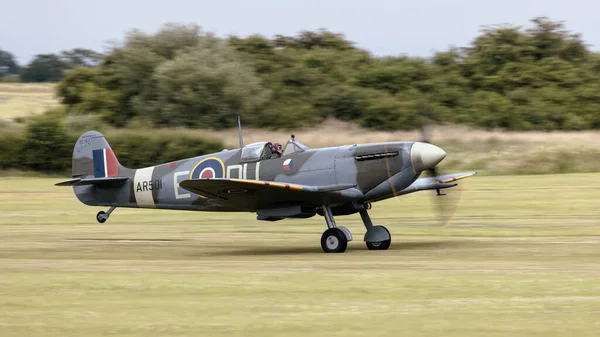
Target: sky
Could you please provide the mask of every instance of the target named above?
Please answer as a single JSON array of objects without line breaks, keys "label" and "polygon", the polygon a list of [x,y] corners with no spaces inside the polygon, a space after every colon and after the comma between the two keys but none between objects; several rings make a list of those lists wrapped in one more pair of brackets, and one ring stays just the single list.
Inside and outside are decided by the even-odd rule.
[{"label": "sky", "polygon": [[555,21],[564,21],[568,30],[580,34],[593,51],[600,49],[600,21],[598,17],[600,2],[577,0],[506,0],[500,1],[478,0],[299,0],[250,0],[246,1],[218,0],[209,1],[199,0],[51,0],[4,1],[0,6],[0,48],[14,54],[20,64],[27,64],[36,54],[53,53],[80,47],[106,52],[110,41],[122,41],[125,33],[135,28],[151,33],[157,31],[165,23],[195,23],[220,36],[234,35],[245,36],[257,33],[269,37],[279,34],[293,35],[301,31],[323,28],[345,35],[348,40],[378,56],[390,55],[429,56],[453,46],[466,46],[476,37],[483,26],[506,23],[525,26],[530,25],[529,20],[537,16],[546,16]]}]

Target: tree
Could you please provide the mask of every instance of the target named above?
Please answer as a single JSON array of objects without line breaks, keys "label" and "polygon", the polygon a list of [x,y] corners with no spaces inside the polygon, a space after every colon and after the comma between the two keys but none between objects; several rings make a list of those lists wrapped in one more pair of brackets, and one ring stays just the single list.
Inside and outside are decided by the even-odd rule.
[{"label": "tree", "polygon": [[52,54],[41,54],[36,56],[26,67],[21,70],[21,78],[23,82],[57,82],[63,78],[63,72],[68,66],[58,55]]},{"label": "tree", "polygon": [[70,69],[81,67],[93,67],[97,66],[101,59],[101,54],[91,50],[80,48],[64,51],[59,54],[38,54],[25,68],[21,69],[21,78],[23,82],[56,82],[60,80],[64,77],[64,71]]},{"label": "tree", "polygon": [[206,40],[194,47],[179,52],[173,60],[167,61],[158,66],[152,80],[156,83],[157,95],[143,104],[154,107],[151,115],[154,122],[161,125],[179,125],[193,127],[204,127],[208,126],[218,128],[234,126],[237,115],[248,116],[245,120],[252,120],[253,115],[257,114],[268,98],[268,91],[262,88],[259,79],[251,68],[241,63],[237,54],[223,42],[215,42]]},{"label": "tree", "polygon": [[576,62],[584,60],[589,53],[585,45],[578,34],[573,34],[566,31],[563,22],[554,22],[546,17],[538,17],[531,20],[535,25],[526,31],[534,48],[534,57],[538,60],[551,57],[558,57],[569,62]]},{"label": "tree", "polygon": [[70,69],[78,67],[94,67],[98,65],[102,58],[102,54],[99,53],[92,50],[81,48],[76,48],[71,50],[63,51],[60,56],[63,61],[67,66]]},{"label": "tree", "polygon": [[9,52],[0,49],[0,77],[8,75],[15,75],[19,73],[19,67],[17,63],[14,58],[14,55]]},{"label": "tree", "polygon": [[277,35],[274,40],[275,47],[285,48],[304,49],[322,48],[342,50],[354,49],[354,44],[351,42],[345,39],[344,35],[334,33],[324,29],[322,29],[315,31],[303,31],[295,37]]},{"label": "tree", "polygon": [[263,89],[257,76],[252,67],[244,63],[237,52],[224,41],[202,31],[197,25],[186,26],[169,24],[155,34],[147,34],[135,30],[128,34],[124,43],[106,54],[96,70],[72,70],[58,88],[58,94],[64,103],[70,106],[69,113],[92,113],[101,115],[104,120],[118,126],[122,126],[133,120],[139,119],[160,125],[198,127],[226,127],[231,125],[237,114],[253,116],[267,99],[268,91]]},{"label": "tree", "polygon": [[[66,77],[58,87],[58,93],[71,114],[94,113],[115,126],[123,126],[136,120],[157,125],[214,128],[231,127],[237,114],[242,114],[246,124],[259,127],[280,128],[310,127],[330,116],[359,123],[370,128],[409,129],[433,122],[464,123],[486,128],[529,129],[580,129],[600,127],[600,100],[597,93],[600,86],[600,54],[590,52],[579,35],[569,32],[562,23],[541,17],[533,19],[529,27],[506,25],[486,26],[468,46],[441,51],[429,58],[403,56],[377,57],[356,47],[342,35],[325,30],[305,31],[293,36],[278,35],[273,38],[255,35],[244,38],[233,36],[223,39],[202,31],[198,26],[169,24],[153,35],[134,30],[127,34],[124,42],[106,53],[96,67],[66,71]],[[88,67],[97,63],[86,61],[87,51],[77,49],[70,52],[63,52],[60,57],[67,67],[80,66]]]}]

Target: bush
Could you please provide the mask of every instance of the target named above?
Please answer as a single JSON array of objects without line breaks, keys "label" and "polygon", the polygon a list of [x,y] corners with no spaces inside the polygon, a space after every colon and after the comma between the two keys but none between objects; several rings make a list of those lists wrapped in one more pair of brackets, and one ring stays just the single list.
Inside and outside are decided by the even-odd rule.
[{"label": "bush", "polygon": [[0,135],[0,148],[2,149],[0,152],[0,169],[2,170],[12,168],[21,168],[23,157],[23,151],[24,139],[22,134],[18,133],[6,132],[2,132]]},{"label": "bush", "polygon": [[69,136],[61,124],[60,120],[51,115],[43,115],[33,119],[28,124],[26,128],[22,150],[23,162],[23,168],[46,172],[50,172],[63,171],[71,167],[71,161],[72,151],[76,138]]}]

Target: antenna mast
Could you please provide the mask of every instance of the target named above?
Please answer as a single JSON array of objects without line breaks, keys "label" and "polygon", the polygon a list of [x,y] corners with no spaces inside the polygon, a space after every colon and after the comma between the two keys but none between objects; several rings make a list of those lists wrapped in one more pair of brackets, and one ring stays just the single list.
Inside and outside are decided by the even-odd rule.
[{"label": "antenna mast", "polygon": [[242,148],[243,146],[242,128],[241,127],[241,119],[239,115],[238,117],[238,127],[239,143],[239,147]]}]

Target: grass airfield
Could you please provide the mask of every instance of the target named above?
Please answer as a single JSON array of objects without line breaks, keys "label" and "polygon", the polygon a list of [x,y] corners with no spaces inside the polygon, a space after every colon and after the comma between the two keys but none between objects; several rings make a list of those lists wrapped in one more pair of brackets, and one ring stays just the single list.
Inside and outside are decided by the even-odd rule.
[{"label": "grass airfield", "polygon": [[591,336],[600,332],[600,174],[565,174],[561,175],[473,177],[461,182],[461,193],[448,192],[446,203],[457,210],[446,226],[439,225],[432,193],[422,192],[375,204],[370,214],[375,223],[387,226],[392,233],[392,246],[388,252],[367,251],[361,239],[365,231],[358,215],[336,218],[338,225],[349,226],[355,237],[345,254],[323,254],[318,241],[326,225],[321,217],[272,223],[256,221],[253,215],[117,209],[105,225],[94,221],[98,209],[79,204],[71,189],[51,186],[61,178],[0,178],[0,336],[332,336]]}]

